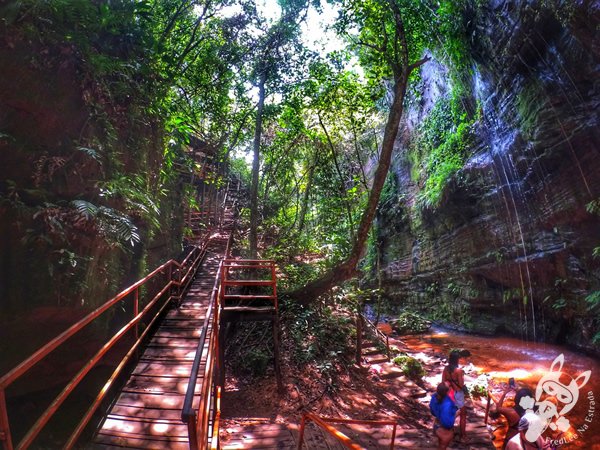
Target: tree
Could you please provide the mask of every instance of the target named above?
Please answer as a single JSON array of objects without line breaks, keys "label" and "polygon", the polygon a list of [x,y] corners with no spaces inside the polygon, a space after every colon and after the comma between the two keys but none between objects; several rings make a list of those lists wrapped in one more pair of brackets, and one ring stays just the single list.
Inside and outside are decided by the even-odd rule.
[{"label": "tree", "polygon": [[[430,15],[431,11],[419,3],[408,0],[345,0],[343,4],[342,14],[337,28],[350,39],[357,51],[360,60],[370,79],[377,83],[389,78],[393,81],[391,89],[393,96],[385,128],[378,165],[374,175],[371,189],[349,255],[340,263],[316,280],[290,293],[292,297],[307,303],[326,292],[333,286],[351,278],[356,274],[356,268],[364,250],[365,245],[389,168],[403,110],[404,99],[412,72],[430,59],[422,56],[426,37],[426,30],[431,26]],[[352,35],[350,31],[354,25],[359,27],[358,35]]]},{"label": "tree", "polygon": [[258,205],[261,137],[263,130],[263,118],[267,88],[271,91],[281,90],[285,82],[290,83],[290,77],[294,67],[302,60],[303,52],[299,39],[299,26],[302,20],[302,12],[306,11],[307,3],[302,0],[289,0],[281,3],[282,13],[280,19],[268,28],[263,36],[254,47],[254,58],[251,78],[258,89],[258,98],[254,129],[252,175],[252,179],[250,195],[250,231],[249,235],[250,257],[255,258],[257,254],[258,240],[258,226],[259,212]]}]

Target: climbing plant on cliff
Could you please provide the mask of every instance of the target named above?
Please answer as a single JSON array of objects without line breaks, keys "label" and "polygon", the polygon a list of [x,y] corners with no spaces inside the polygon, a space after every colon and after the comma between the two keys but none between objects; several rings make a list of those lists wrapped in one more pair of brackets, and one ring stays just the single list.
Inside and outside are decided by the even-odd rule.
[{"label": "climbing plant on cliff", "polygon": [[412,161],[415,178],[422,180],[423,186],[418,198],[419,204],[426,207],[434,207],[439,205],[445,188],[451,178],[463,165],[474,139],[474,128],[475,118],[465,107],[460,88],[455,88],[449,98],[444,97],[440,98],[416,131],[417,137],[411,145],[410,156]]},{"label": "climbing plant on cliff", "polygon": [[[586,299],[588,307],[589,313],[594,316],[596,321],[600,323],[600,290],[596,290],[590,292]],[[600,198],[586,204],[586,208],[589,213],[596,215],[600,215]],[[593,344],[600,345],[600,332],[596,332],[592,339]],[[592,252],[593,258],[600,258],[600,247],[595,247]]]}]

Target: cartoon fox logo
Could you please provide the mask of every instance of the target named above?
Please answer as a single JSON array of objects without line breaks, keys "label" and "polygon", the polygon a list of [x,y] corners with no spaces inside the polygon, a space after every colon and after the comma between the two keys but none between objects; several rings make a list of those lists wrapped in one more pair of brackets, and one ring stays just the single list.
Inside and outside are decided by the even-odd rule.
[{"label": "cartoon fox logo", "polygon": [[[580,389],[589,381],[591,374],[590,370],[581,373],[577,378],[573,378],[568,375],[563,376],[564,355],[560,354],[553,362],[548,373],[541,378],[536,387],[535,400],[528,396],[521,399],[520,405],[528,412],[532,412],[538,416],[540,420],[531,423],[526,433],[526,439],[533,442],[549,427],[553,430],[567,431],[571,424],[565,416],[577,403]],[[570,378],[567,384],[561,381],[561,377],[565,380],[566,376]],[[533,411],[536,406],[538,411]]]}]

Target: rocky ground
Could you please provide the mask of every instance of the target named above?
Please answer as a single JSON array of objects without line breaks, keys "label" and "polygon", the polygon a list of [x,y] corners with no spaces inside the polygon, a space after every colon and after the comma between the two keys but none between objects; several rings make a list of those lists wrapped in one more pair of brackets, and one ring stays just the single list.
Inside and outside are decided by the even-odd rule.
[{"label": "rocky ground", "polygon": [[[432,430],[433,421],[427,405],[435,386],[441,379],[441,373],[445,362],[444,355],[440,354],[433,348],[411,348],[398,339],[392,339],[391,344],[400,350],[418,358],[422,363],[427,375],[418,384],[402,375],[400,370],[393,363],[385,362],[346,366],[340,363],[335,365],[334,376],[326,377],[313,365],[306,365],[301,371],[290,366],[284,367],[285,393],[278,396],[275,378],[271,372],[259,380],[249,378],[229,376],[222,403],[223,419],[221,430],[222,445],[226,448],[228,442],[239,438],[240,431],[256,424],[280,424],[297,431],[304,412],[313,412],[323,416],[349,418],[365,420],[396,420],[399,426],[396,448],[435,448],[436,442]],[[472,400],[467,403],[469,444],[463,444],[456,441],[451,448],[456,449],[474,449],[493,448],[492,440],[483,422],[485,400]],[[389,448],[391,429],[377,429],[373,427],[352,426],[339,428],[366,448]],[[467,380],[472,380],[478,375],[466,369]],[[278,448],[288,448],[282,442]],[[247,443],[244,447],[253,447]]]}]

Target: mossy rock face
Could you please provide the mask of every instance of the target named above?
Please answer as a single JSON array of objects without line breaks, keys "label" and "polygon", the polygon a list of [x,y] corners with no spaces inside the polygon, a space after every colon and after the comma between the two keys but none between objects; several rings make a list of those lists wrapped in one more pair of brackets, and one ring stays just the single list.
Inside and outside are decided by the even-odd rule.
[{"label": "mossy rock face", "polygon": [[[569,344],[597,354],[600,350],[598,304],[591,295],[600,290],[598,278],[600,259],[594,256],[594,248],[600,248],[599,216],[586,209],[586,204],[600,196],[600,132],[595,111],[600,100],[600,86],[595,82],[599,55],[594,49],[598,34],[596,9],[588,2],[537,2],[522,0],[515,2],[476,2],[469,20],[469,53],[473,58],[472,72],[463,73],[465,96],[477,99],[473,116],[454,115],[450,109],[454,84],[447,70],[428,63],[420,90],[423,101],[409,104],[405,116],[414,118],[398,146],[399,157],[393,161],[394,184],[390,183],[385,197],[396,199],[396,215],[388,208],[379,214],[377,236],[382,273],[381,282],[394,309],[409,309],[439,324],[454,329],[485,334],[509,334],[522,338]],[[418,144],[419,133],[428,147]]]}]

